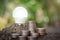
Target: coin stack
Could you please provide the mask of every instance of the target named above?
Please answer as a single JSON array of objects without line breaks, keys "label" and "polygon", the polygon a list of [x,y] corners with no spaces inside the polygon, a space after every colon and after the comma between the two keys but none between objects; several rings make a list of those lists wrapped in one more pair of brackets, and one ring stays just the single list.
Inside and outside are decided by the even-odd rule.
[{"label": "coin stack", "polygon": [[22,36],[29,36],[29,30],[22,30]]},{"label": "coin stack", "polygon": [[29,29],[31,33],[35,32],[36,30],[36,22],[34,21],[29,21]]},{"label": "coin stack", "polygon": [[37,30],[40,36],[41,35],[45,35],[46,33],[46,32],[45,28],[37,28]]}]

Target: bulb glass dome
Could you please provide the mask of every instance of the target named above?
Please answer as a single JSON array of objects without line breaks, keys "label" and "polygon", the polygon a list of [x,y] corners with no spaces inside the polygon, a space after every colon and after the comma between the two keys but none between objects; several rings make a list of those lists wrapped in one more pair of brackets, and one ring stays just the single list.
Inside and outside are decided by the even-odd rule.
[{"label": "bulb glass dome", "polygon": [[15,23],[19,23],[17,24],[24,23],[25,22],[28,16],[28,14],[27,10],[23,7],[16,7],[13,11],[13,17],[15,21]]}]

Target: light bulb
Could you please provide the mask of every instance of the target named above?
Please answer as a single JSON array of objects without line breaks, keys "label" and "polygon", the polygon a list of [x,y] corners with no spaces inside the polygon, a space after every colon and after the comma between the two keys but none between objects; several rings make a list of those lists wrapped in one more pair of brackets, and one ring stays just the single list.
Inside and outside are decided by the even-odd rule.
[{"label": "light bulb", "polygon": [[28,12],[27,11],[24,7],[16,7],[13,11],[13,17],[15,21],[15,23],[20,24],[25,23],[26,20],[28,16]]}]

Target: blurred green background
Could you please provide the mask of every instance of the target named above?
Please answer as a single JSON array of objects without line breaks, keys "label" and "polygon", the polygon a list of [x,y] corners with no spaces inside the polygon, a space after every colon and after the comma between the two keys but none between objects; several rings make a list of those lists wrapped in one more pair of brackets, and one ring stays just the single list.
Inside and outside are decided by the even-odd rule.
[{"label": "blurred green background", "polygon": [[[29,20],[35,20],[37,24],[38,27],[43,27],[43,26],[52,25],[52,24],[56,26],[57,25],[60,23],[60,0],[0,0],[0,30],[4,29],[5,28],[14,23],[13,17],[12,17],[12,13],[15,7],[16,8],[17,6],[21,6],[21,5],[24,6],[27,10],[29,15],[28,17],[28,22]],[[55,25],[56,24],[56,25]]]}]

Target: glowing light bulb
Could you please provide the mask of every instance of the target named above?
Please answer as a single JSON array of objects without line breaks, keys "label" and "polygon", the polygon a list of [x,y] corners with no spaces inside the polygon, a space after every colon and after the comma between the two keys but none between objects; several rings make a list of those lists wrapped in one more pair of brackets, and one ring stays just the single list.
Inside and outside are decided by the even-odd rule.
[{"label": "glowing light bulb", "polygon": [[13,12],[13,17],[15,21],[15,23],[20,24],[25,23],[26,20],[28,16],[28,14],[27,10],[23,7],[16,7]]}]

